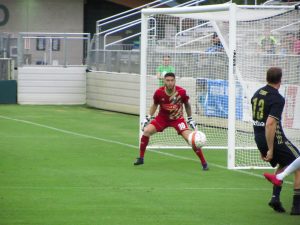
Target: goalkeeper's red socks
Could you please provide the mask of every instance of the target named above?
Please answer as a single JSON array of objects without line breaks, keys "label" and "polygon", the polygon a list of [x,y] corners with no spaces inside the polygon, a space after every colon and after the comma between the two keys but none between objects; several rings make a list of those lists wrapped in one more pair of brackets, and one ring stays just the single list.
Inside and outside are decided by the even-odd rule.
[{"label": "goalkeeper's red socks", "polygon": [[140,158],[144,158],[144,153],[145,155],[146,148],[149,142],[149,137],[143,135],[141,138],[140,145]]},{"label": "goalkeeper's red socks", "polygon": [[208,170],[208,166],[206,160],[204,156],[201,148],[197,148],[199,149],[193,149],[196,154],[200,160],[203,168],[204,170]]}]

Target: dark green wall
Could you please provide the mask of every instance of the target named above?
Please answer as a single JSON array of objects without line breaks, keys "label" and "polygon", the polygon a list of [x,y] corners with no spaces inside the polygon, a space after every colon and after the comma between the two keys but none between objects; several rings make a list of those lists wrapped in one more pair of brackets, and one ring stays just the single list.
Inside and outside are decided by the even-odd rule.
[{"label": "dark green wall", "polygon": [[17,85],[16,80],[1,80],[0,83],[0,104],[16,104],[17,102]]}]

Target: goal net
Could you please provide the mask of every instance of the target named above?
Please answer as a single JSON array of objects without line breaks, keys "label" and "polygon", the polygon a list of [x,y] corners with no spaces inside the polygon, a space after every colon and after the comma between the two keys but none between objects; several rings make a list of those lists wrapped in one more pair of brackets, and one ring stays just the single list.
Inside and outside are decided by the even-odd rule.
[{"label": "goal net", "polygon": [[[199,124],[198,128],[207,135],[207,149],[228,149],[228,168],[265,168],[269,165],[262,161],[254,141],[250,100],[255,90],[265,84],[265,76],[267,69],[271,66],[280,66],[283,70],[283,84],[279,92],[287,99],[282,122],[284,130],[288,137],[296,146],[300,147],[300,120],[294,115],[300,115],[300,49],[298,49],[300,25],[300,12],[296,7],[248,6],[238,6],[234,4],[224,4],[208,6],[187,7],[168,9],[146,9],[142,11],[141,62],[141,73],[140,122],[148,114],[149,108],[153,101],[153,93],[161,84],[157,76],[169,71],[175,71],[177,84],[186,89],[189,95],[193,113],[193,119]],[[189,147],[183,139],[178,137],[175,129],[167,128],[164,132],[151,136],[149,148],[185,148]]]}]

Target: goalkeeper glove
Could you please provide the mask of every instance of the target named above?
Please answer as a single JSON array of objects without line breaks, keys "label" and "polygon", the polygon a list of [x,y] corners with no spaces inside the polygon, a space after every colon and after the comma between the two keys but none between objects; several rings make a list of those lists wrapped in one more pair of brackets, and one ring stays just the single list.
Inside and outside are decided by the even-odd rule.
[{"label": "goalkeeper glove", "polygon": [[142,121],[141,126],[143,132],[144,130],[144,129],[150,122],[152,118],[151,115],[146,115],[145,119]]},{"label": "goalkeeper glove", "polygon": [[188,118],[187,122],[192,129],[195,130],[197,125],[195,121],[194,121],[192,117],[188,117],[187,120]]}]

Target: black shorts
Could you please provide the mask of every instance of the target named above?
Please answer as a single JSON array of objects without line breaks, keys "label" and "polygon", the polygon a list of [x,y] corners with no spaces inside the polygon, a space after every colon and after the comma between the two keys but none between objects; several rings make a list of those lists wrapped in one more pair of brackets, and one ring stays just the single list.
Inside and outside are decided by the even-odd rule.
[{"label": "black shorts", "polygon": [[[299,150],[287,139],[285,139],[282,144],[278,144],[275,140],[274,146],[274,149],[273,158],[270,162],[271,166],[274,167],[278,164],[282,167],[288,166],[290,164],[297,158],[300,156]],[[255,141],[259,150],[263,156],[266,156],[268,149],[267,143],[265,137],[265,135],[255,135]]]}]

